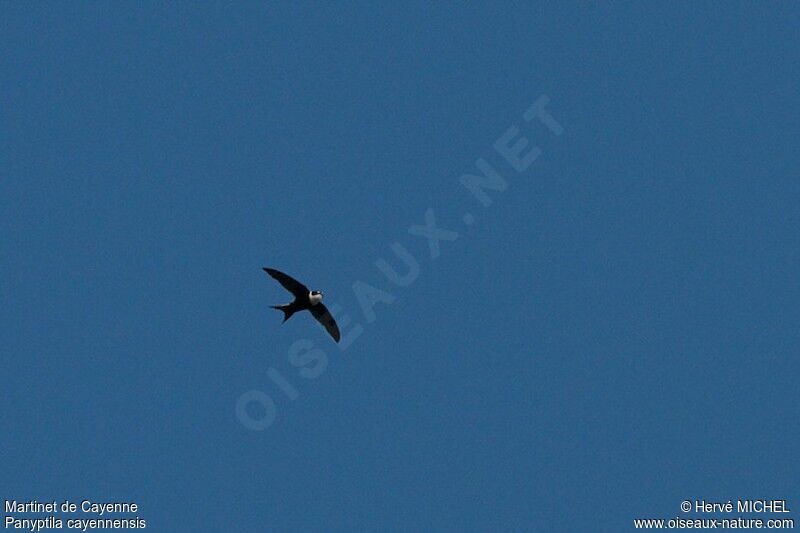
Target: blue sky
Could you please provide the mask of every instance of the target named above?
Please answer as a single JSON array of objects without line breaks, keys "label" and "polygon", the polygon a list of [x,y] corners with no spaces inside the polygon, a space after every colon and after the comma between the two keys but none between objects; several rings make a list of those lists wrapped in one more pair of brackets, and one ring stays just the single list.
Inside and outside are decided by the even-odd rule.
[{"label": "blue sky", "polygon": [[[800,251],[798,225],[800,9],[793,3],[664,4],[455,6],[194,4],[6,3],[0,9],[0,306],[3,383],[0,492],[7,499],[135,501],[152,531],[512,530],[621,531],[639,517],[675,517],[683,499],[779,498],[798,508]],[[342,350],[306,315],[285,323],[267,306],[285,302],[288,295],[260,270],[268,264],[316,287],[360,335]],[[484,207],[459,181],[482,157],[508,184]],[[492,145],[512,127],[542,154],[517,173]],[[396,241],[418,262],[419,274],[407,288],[394,285],[375,264],[381,258],[403,271],[391,248]],[[427,239],[409,232],[431,209],[438,227],[459,233],[432,259]],[[248,390],[274,403],[274,421],[260,405],[247,405],[247,417],[268,422],[260,432],[247,428],[235,407]],[[544,94],[561,135],[522,114]],[[353,285],[382,291],[369,319]],[[309,368],[294,366],[291,349],[315,351]],[[277,374],[295,391],[289,396],[274,381]]]}]

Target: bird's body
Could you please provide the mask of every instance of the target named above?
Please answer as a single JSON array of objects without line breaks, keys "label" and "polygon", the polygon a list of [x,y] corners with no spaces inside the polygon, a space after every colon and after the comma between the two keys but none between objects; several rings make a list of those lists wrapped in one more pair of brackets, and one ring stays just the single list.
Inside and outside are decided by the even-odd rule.
[{"label": "bird's body", "polygon": [[282,286],[294,295],[295,299],[291,303],[271,307],[279,310],[284,313],[284,322],[288,320],[292,315],[300,311],[309,310],[314,317],[323,325],[337,343],[340,339],[340,333],[337,325],[327,308],[322,304],[323,294],[318,291],[310,291],[307,287],[288,275],[274,269],[266,267],[262,269],[269,275],[280,282]]},{"label": "bird's body", "polygon": [[287,304],[275,306],[270,306],[274,309],[282,310],[285,313],[284,322],[290,318],[294,313],[305,310],[310,310],[312,306],[319,305],[322,299],[321,293],[317,291],[311,291],[304,296],[297,296],[293,302]]}]

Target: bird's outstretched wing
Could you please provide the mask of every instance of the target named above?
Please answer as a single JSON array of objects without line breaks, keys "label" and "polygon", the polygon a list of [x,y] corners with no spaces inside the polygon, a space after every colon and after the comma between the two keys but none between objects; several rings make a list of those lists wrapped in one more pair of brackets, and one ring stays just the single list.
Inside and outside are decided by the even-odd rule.
[{"label": "bird's outstretched wing", "polygon": [[310,307],[310,311],[315,318],[321,323],[332,337],[338,343],[340,339],[340,331],[334,319],[326,307],[321,303],[319,303]]},{"label": "bird's outstretched wing", "polygon": [[309,294],[308,288],[304,285],[288,275],[277,270],[266,267],[262,269],[272,277],[278,281],[279,281],[282,286],[296,297],[303,297]]}]

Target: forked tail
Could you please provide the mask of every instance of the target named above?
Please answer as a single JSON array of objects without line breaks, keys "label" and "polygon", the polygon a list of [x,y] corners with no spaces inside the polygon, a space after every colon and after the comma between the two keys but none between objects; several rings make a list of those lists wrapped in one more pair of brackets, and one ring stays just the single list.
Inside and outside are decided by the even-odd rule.
[{"label": "forked tail", "polygon": [[279,310],[284,313],[284,317],[283,322],[285,322],[293,315],[295,311],[290,303],[284,305],[274,306],[270,306],[271,308]]}]

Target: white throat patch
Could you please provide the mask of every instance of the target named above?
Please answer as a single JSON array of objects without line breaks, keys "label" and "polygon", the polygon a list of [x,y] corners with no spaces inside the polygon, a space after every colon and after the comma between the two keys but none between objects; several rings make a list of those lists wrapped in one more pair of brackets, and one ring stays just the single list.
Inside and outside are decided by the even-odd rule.
[{"label": "white throat patch", "polygon": [[322,300],[322,295],[320,294],[315,294],[309,293],[309,301],[311,305],[315,305],[319,304]]}]

